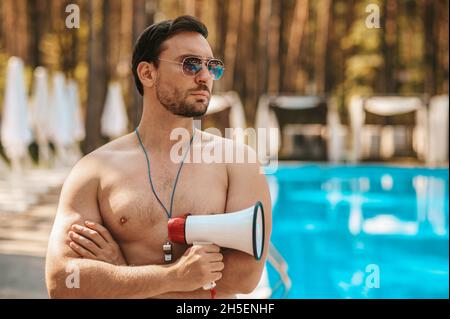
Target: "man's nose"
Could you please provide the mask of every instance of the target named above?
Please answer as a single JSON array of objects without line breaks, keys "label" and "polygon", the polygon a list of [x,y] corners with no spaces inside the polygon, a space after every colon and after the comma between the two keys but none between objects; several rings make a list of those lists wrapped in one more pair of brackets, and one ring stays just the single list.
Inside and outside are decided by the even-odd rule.
[{"label": "man's nose", "polygon": [[210,74],[206,65],[202,64],[202,68],[196,75],[195,79],[197,84],[201,84],[199,83],[205,84],[210,80],[212,79]]}]

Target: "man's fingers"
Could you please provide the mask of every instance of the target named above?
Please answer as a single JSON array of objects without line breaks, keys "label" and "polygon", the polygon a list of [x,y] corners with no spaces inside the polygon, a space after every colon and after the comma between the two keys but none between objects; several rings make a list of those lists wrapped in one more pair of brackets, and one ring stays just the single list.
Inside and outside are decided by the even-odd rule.
[{"label": "man's fingers", "polygon": [[208,253],[208,257],[210,262],[221,262],[223,259],[223,255],[220,253]]},{"label": "man's fingers", "polygon": [[110,243],[114,242],[114,240],[111,235],[109,231],[102,225],[101,224],[89,221],[85,221],[85,225],[91,229],[96,231],[103,237],[106,242]]},{"label": "man's fingers", "polygon": [[99,254],[100,250],[100,248],[94,243],[90,240],[72,231],[69,232],[70,239],[87,250],[91,252],[95,256]]},{"label": "man's fingers", "polygon": [[105,247],[107,243],[103,237],[96,231],[86,227],[75,224],[75,225],[72,226],[71,230],[75,232],[81,236],[89,240],[94,243],[94,244],[100,248],[101,248]]},{"label": "man's fingers", "polygon": [[212,244],[202,244],[201,246],[204,250],[205,252],[210,253],[219,253],[220,251],[220,247],[216,245]]},{"label": "man's fingers", "polygon": [[211,271],[214,272],[222,271],[224,268],[224,263],[222,262],[214,262],[210,264],[211,268]]},{"label": "man's fingers", "polygon": [[217,281],[222,278],[222,273],[220,272],[214,272],[212,273],[214,277],[213,276],[212,281]]},{"label": "man's fingers", "polygon": [[96,259],[96,256],[92,254],[92,253],[81,246],[72,241],[69,243],[69,247],[76,253],[80,256],[84,258],[95,259]]}]

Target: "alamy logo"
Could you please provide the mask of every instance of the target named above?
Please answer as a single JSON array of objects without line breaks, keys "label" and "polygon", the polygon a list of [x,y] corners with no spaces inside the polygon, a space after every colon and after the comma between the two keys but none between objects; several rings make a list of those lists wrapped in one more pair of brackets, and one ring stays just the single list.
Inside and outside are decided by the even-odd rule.
[{"label": "alamy logo", "polygon": [[380,286],[380,270],[378,265],[374,264],[370,264],[366,266],[365,271],[368,275],[366,277],[365,282],[365,286],[368,288],[379,288]]},{"label": "alamy logo", "polygon": [[365,24],[368,29],[380,28],[380,8],[378,5],[374,4],[370,4],[366,6],[365,11],[365,12],[370,14],[366,17]]},{"label": "alamy logo", "polygon": [[[220,140],[221,134],[220,130],[216,128],[211,128],[205,129],[204,133],[209,133],[212,138],[208,141],[204,141],[202,137],[194,136],[193,144],[198,147],[190,148],[188,143],[190,136],[190,132],[184,128],[176,128],[171,131],[170,140],[177,141],[172,147],[170,153],[170,158],[173,163],[181,163],[187,151],[189,151],[185,159],[184,163],[204,163],[208,164],[215,163],[256,163],[261,162],[260,173],[265,174],[271,174],[275,173],[278,167],[277,151],[271,153],[271,149],[278,150],[279,141],[278,140],[279,132],[278,128],[260,128],[256,129],[252,128],[225,128],[225,138],[231,140],[238,142],[231,148],[228,143]],[[254,143],[251,148],[242,147],[246,138]],[[195,127],[201,127],[199,120],[194,120]]]},{"label": "alamy logo", "polygon": [[70,29],[76,28],[80,28],[80,10],[78,5],[74,4],[70,4],[66,6],[65,12],[70,14],[66,17],[65,23],[67,28]]},{"label": "alamy logo", "polygon": [[80,288],[80,272],[79,268],[76,263],[72,262],[69,262],[66,268],[66,273],[70,273],[66,278],[65,285],[66,283],[66,287],[70,289],[75,288]]}]

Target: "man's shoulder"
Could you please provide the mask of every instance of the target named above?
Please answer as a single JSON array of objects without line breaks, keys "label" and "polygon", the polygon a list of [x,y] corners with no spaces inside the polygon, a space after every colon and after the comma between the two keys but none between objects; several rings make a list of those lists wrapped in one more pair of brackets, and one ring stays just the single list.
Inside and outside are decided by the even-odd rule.
[{"label": "man's shoulder", "polygon": [[88,154],[95,158],[100,157],[107,155],[111,155],[111,153],[119,153],[128,151],[133,149],[135,142],[135,133],[130,133],[125,135],[124,135],[113,140],[105,144]]},{"label": "man's shoulder", "polygon": [[255,150],[250,146],[246,144],[238,139],[233,139],[226,137],[219,136],[206,131],[202,131],[202,142],[210,145],[219,146],[223,147],[225,151],[228,151],[234,149],[234,151],[240,151],[246,154],[256,154]]},{"label": "man's shoulder", "polygon": [[202,133],[204,145],[217,150],[221,149],[223,162],[228,165],[227,166],[230,171],[239,167],[240,169],[245,168],[253,168],[257,169],[260,165],[256,151],[250,146],[241,141],[224,137],[206,132],[203,131]]},{"label": "man's shoulder", "polygon": [[87,154],[78,161],[74,166],[73,170],[81,170],[86,174],[94,174],[98,176],[102,171],[102,168],[106,168],[110,164],[114,163],[116,161],[117,157],[123,155],[123,154],[132,150],[132,133],[128,134],[113,140],[107,143]]}]

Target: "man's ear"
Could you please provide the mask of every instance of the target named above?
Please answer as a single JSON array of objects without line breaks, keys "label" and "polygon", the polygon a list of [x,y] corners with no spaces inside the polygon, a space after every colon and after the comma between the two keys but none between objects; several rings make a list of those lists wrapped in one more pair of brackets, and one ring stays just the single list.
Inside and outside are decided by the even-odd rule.
[{"label": "man's ear", "polygon": [[156,77],[156,71],[153,64],[148,62],[140,62],[137,67],[137,73],[139,78],[141,82],[144,87],[153,87],[155,83]]}]

